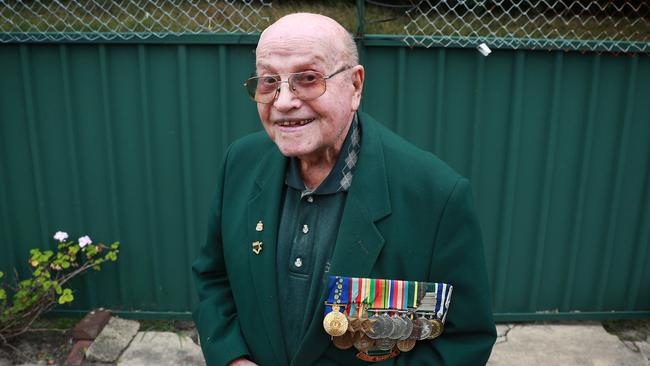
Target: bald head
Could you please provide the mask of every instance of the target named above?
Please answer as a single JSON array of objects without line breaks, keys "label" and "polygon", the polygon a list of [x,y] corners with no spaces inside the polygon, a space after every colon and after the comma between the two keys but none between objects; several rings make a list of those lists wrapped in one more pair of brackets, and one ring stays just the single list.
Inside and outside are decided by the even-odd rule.
[{"label": "bald head", "polygon": [[326,49],[325,55],[327,63],[343,62],[350,65],[355,65],[359,63],[356,45],[351,35],[337,22],[331,18],[323,15],[308,13],[295,13],[284,16],[268,27],[261,34],[256,53],[258,58],[278,46],[288,48],[303,42],[316,42]]}]

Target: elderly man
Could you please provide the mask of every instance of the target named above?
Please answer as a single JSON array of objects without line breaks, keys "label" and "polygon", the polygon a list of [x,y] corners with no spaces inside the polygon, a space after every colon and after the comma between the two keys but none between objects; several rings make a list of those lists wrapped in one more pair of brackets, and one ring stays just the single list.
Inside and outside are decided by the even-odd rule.
[{"label": "elderly man", "polygon": [[[362,365],[374,360],[393,365],[485,365],[495,338],[480,232],[467,181],[434,156],[411,145],[359,111],[364,75],[352,37],[335,21],[322,15],[297,13],[282,18],[262,32],[256,52],[256,75],[244,84],[256,104],[264,130],[238,140],[229,147],[221,171],[209,221],[207,241],[192,269],[201,302],[194,313],[207,365]],[[348,326],[347,341],[326,333],[323,318],[326,308],[340,316],[340,308],[327,306],[329,276],[382,281],[406,286],[436,282],[453,285],[453,294],[443,331],[435,340],[423,334],[422,327],[406,351],[389,343],[390,353],[372,356],[376,341],[367,337],[373,330],[354,332],[353,325]],[[414,314],[399,313],[400,320],[414,329]],[[366,319],[365,308],[358,308],[359,321],[371,327],[376,323]],[[330,328],[342,326],[338,319],[329,323]],[[410,293],[402,286],[404,297]]]}]

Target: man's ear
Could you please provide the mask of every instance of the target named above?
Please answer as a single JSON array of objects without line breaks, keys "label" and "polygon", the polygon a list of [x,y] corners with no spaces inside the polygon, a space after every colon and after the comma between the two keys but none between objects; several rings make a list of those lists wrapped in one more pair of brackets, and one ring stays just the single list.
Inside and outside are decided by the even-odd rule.
[{"label": "man's ear", "polygon": [[356,111],[359,107],[362,95],[364,81],[365,75],[365,71],[362,65],[357,65],[352,68],[352,84],[354,88],[354,91],[352,103],[352,109]]}]

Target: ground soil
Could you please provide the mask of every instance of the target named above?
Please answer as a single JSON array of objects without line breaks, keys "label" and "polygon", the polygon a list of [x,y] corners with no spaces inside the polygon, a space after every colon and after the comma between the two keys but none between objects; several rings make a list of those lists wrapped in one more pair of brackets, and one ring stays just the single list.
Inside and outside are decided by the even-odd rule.
[{"label": "ground soil", "polygon": [[[38,330],[26,332],[10,342],[11,346],[0,346],[0,366],[28,364],[57,365],[63,365],[73,345],[71,330],[80,319],[76,318],[41,319],[35,326]],[[193,322],[189,321],[154,320],[140,320],[140,331],[169,331],[187,335],[197,343],[197,333]]]}]

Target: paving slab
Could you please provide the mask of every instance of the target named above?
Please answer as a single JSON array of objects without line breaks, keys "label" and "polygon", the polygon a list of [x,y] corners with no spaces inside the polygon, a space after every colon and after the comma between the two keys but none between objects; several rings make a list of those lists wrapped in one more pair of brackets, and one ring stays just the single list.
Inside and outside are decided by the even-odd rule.
[{"label": "paving slab", "polygon": [[115,362],[120,356],[138,332],[140,325],[137,321],[123,319],[116,317],[112,317],[91,345],[86,352],[86,356],[90,361],[109,362]]},{"label": "paving slab", "polygon": [[649,361],[650,359],[650,340],[645,340],[647,341],[643,341],[635,342],[642,355],[648,359]]},{"label": "paving slab", "polygon": [[496,324],[497,335],[496,344],[504,342],[508,341],[507,340],[507,336],[509,332],[514,326],[513,324],[498,324],[497,326]]},{"label": "paving slab", "polygon": [[200,366],[206,364],[199,346],[195,343],[187,336],[171,332],[139,332],[119,359],[118,366],[147,366],[151,365],[162,366],[168,366],[187,365]]},{"label": "paving slab", "polygon": [[601,325],[517,325],[508,331],[506,341],[495,344],[487,366],[519,366],[524,365],[547,366],[650,366],[650,361],[639,352],[635,352],[627,347],[614,335],[608,334]]}]

